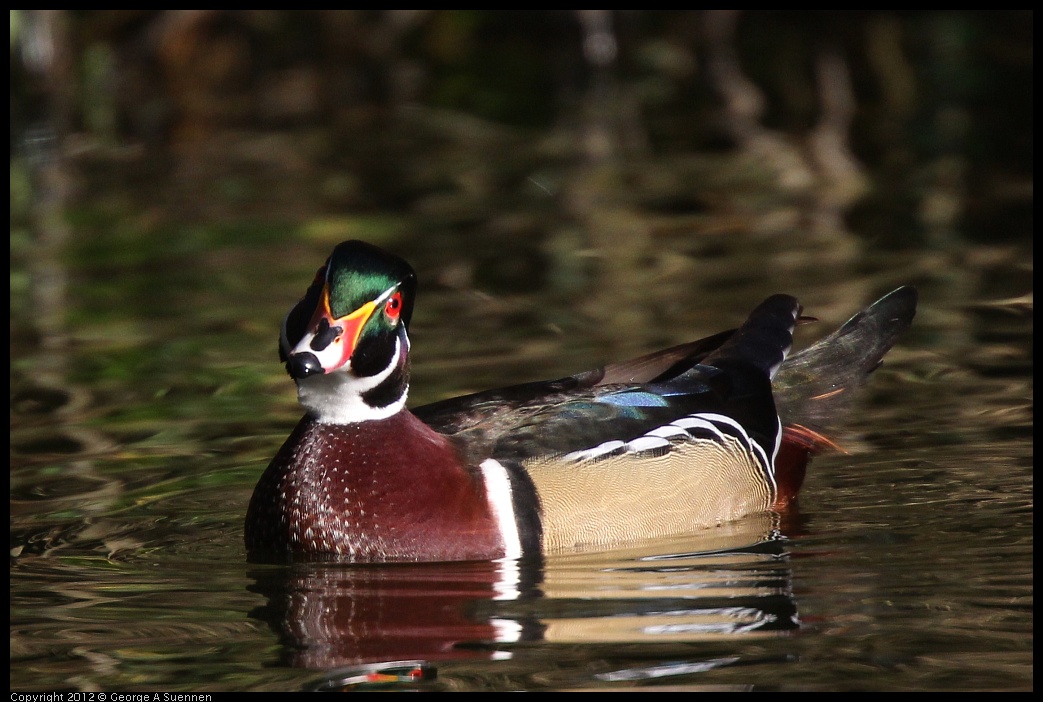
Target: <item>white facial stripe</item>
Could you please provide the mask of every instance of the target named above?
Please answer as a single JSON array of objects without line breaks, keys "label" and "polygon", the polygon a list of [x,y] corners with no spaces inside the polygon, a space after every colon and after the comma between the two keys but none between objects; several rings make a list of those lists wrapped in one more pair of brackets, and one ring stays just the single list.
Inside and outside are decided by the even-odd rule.
[{"label": "white facial stripe", "polygon": [[393,295],[400,285],[397,283],[389,288],[374,300],[375,305],[378,307]]},{"label": "white facial stripe", "polygon": [[404,353],[400,336],[395,337],[396,350],[387,368],[374,376],[360,378],[345,369],[332,373],[311,376],[297,380],[299,402],[314,415],[318,423],[343,424],[387,418],[397,413],[405,406],[408,386],[400,399],[384,407],[370,407],[361,396],[376,387],[390,376],[398,366],[400,355]]}]

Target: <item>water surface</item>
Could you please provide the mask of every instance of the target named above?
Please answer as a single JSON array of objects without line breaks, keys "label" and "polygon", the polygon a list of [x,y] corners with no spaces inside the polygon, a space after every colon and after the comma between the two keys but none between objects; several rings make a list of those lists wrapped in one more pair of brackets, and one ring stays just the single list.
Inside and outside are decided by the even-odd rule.
[{"label": "water surface", "polygon": [[[632,689],[683,690],[1024,690],[1033,688],[1033,434],[1031,190],[960,159],[973,151],[939,138],[955,107],[943,104],[921,137],[943,144],[929,156],[905,143],[882,167],[835,180],[784,165],[804,153],[787,138],[692,151],[685,143],[599,156],[584,140],[606,126],[597,121],[541,134],[485,124],[471,116],[412,108],[387,111],[384,119],[343,118],[338,131],[221,132],[189,153],[155,155],[94,144],[76,157],[31,167],[33,215],[19,214],[19,169],[12,167],[11,444],[11,689],[28,691],[198,691],[391,688],[453,690]],[[557,377],[734,327],[767,294],[794,293],[820,322],[799,328],[798,347],[832,330],[851,314],[900,284],[916,285],[922,301],[913,328],[894,349],[833,436],[843,449],[813,462],[798,506],[783,515],[759,515],[704,533],[527,563],[260,566],[246,563],[241,526],[254,484],[301,414],[277,356],[278,325],[337,241],[363,237],[414,262],[421,287],[412,326],[414,405],[508,383]],[[916,176],[890,181],[888,168],[908,157]],[[52,202],[56,182],[78,185]]]}]

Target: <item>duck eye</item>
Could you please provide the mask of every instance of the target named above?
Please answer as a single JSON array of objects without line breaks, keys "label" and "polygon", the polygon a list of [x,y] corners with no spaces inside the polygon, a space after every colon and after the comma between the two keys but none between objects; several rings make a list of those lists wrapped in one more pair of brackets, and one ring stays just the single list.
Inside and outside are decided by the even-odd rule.
[{"label": "duck eye", "polygon": [[402,307],[402,297],[400,292],[396,292],[385,302],[385,315],[393,322],[399,319]]}]

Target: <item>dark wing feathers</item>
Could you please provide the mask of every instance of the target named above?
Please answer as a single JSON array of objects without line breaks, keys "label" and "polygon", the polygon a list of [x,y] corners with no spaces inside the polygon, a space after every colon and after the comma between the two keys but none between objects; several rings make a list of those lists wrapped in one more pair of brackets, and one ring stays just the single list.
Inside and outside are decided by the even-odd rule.
[{"label": "dark wing feathers", "polygon": [[601,370],[603,375],[597,384],[601,385],[661,382],[674,378],[702,361],[707,355],[720,347],[737,330],[730,330],[696,341],[690,342],[648,354],[626,361],[606,366]]},{"label": "dark wing feathers", "polygon": [[779,427],[771,392],[770,376],[792,344],[792,329],[800,307],[794,298],[778,295],[757,306],[741,328],[600,369],[553,381],[526,384],[474,394],[417,408],[414,413],[437,431],[462,438],[472,460],[488,457],[522,460],[533,455],[558,454],[587,449],[610,440],[629,441],[681,417],[704,413],[724,415],[737,420],[762,446],[772,447]]},{"label": "dark wing feathers", "polygon": [[417,408],[414,413],[438,432],[463,438],[473,461],[496,455],[522,458],[535,452],[573,452],[614,439],[628,441],[677,418],[697,413],[720,413],[738,420],[763,447],[772,446],[780,415],[784,423],[821,428],[826,420],[835,421],[855,386],[862,382],[911,323],[916,309],[917,293],[913,288],[903,286],[854,316],[833,334],[787,359],[795,323],[803,321],[797,299],[783,295],[772,296],[758,306],[740,328],[598,369],[552,381],[534,382],[455,398]]}]

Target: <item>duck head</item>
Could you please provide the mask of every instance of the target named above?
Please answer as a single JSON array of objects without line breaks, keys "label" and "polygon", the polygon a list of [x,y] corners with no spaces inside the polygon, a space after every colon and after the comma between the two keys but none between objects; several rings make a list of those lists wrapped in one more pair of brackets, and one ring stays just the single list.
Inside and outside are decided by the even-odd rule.
[{"label": "duck head", "polygon": [[361,241],[348,241],[338,245],[321,268],[304,296],[289,312],[283,322],[280,338],[280,357],[298,387],[298,399],[314,418],[323,423],[345,424],[389,417],[404,408],[408,388],[409,352],[408,325],[411,317],[416,290],[416,275],[410,265],[400,258]]}]

